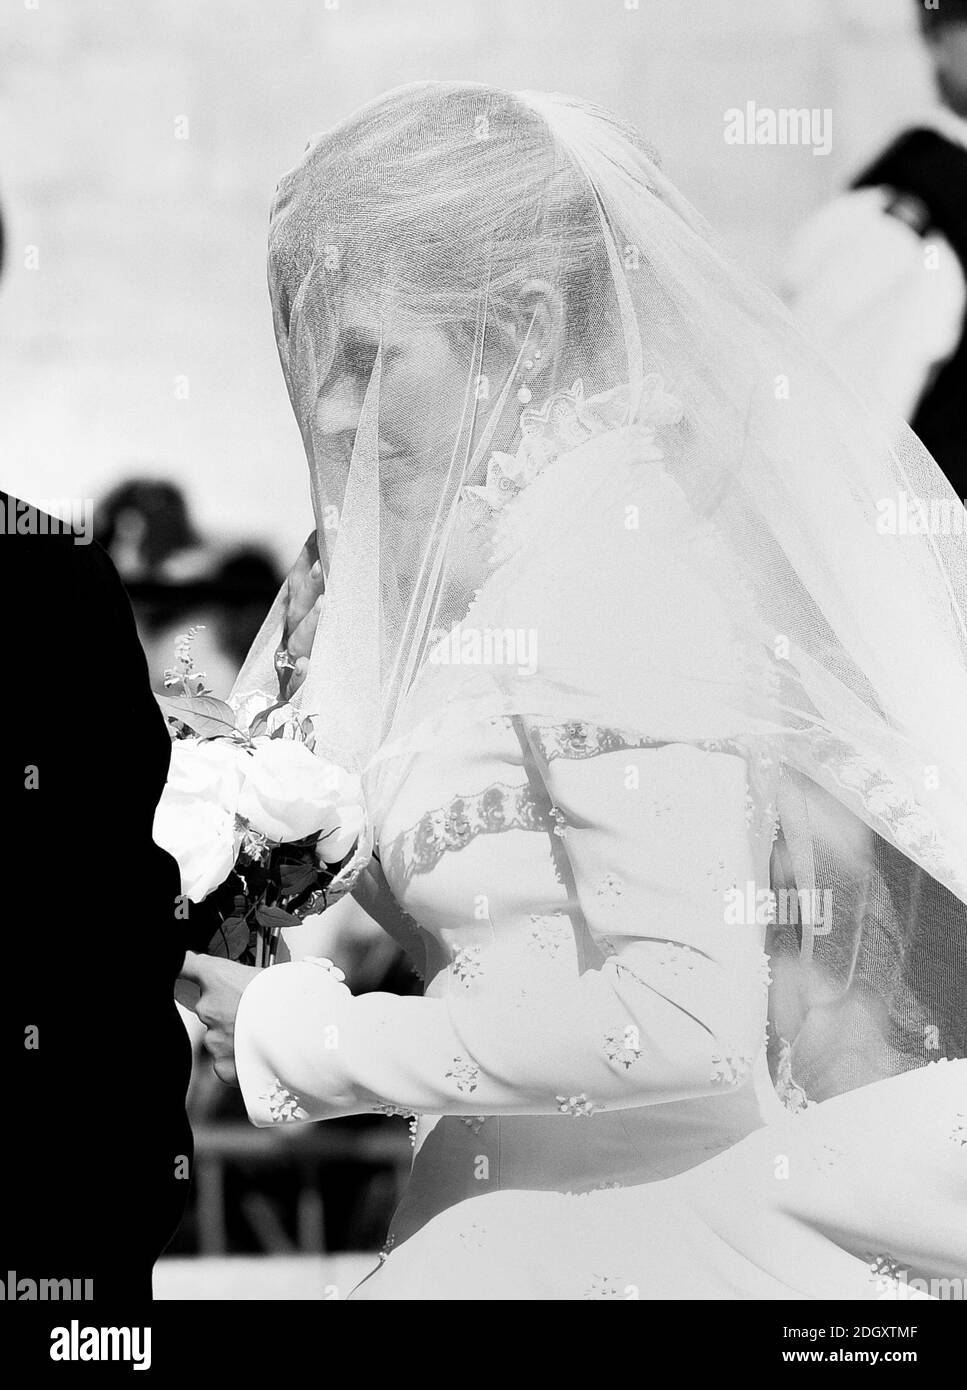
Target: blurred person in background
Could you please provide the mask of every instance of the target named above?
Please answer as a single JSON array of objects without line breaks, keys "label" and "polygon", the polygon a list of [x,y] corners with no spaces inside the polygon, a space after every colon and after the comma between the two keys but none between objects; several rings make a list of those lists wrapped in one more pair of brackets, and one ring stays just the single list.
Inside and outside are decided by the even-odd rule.
[{"label": "blurred person in background", "polygon": [[95,537],[109,554],[126,584],[142,580],[176,583],[199,578],[208,567],[209,558],[200,536],[189,516],[187,502],[181,489],[171,482],[135,477],[119,483],[105,496],[98,509]]},{"label": "blurred person in background", "polygon": [[113,559],[131,599],[148,663],[153,690],[163,692],[165,670],[173,665],[176,639],[192,627],[192,652],[196,669],[205,674],[208,686],[217,697],[226,696],[280,585],[280,577],[269,550],[253,541],[222,547],[205,538],[192,519],[186,498],[176,483],[136,477],[121,481],[101,502],[95,518],[95,537]]},{"label": "blurred person in background", "polygon": [[967,496],[967,338],[964,331],[967,254],[967,0],[940,0],[935,6],[914,0],[935,76],[939,100],[853,180],[850,189],[813,217],[794,242],[785,293],[802,325],[837,356],[849,375],[868,381],[889,407],[908,421],[941,466],[960,498]]}]

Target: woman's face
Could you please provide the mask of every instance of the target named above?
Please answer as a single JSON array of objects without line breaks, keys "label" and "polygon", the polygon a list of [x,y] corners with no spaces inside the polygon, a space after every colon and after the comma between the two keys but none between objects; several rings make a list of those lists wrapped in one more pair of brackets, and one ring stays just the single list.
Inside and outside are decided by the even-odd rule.
[{"label": "woman's face", "polygon": [[[380,493],[384,516],[398,530],[400,546],[395,557],[401,576],[415,577],[448,475],[465,407],[470,371],[471,346],[460,349],[443,329],[431,325],[392,302],[383,306],[350,290],[342,297],[339,330],[332,367],[319,392],[314,412],[316,463],[323,471],[323,492],[329,495],[344,488],[363,405],[378,351],[381,355],[378,421]],[[489,418],[489,407],[503,383],[503,377],[495,391],[479,391],[474,445]],[[512,410],[492,441],[491,450],[505,446],[517,423]]]}]

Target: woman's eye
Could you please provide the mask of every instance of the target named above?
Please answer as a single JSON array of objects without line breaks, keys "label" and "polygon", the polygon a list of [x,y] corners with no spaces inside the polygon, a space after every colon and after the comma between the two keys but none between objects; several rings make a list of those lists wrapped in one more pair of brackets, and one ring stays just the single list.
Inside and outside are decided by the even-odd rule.
[{"label": "woman's eye", "polygon": [[[344,351],[342,357],[342,371],[357,380],[365,383],[371,377],[379,350],[378,343],[362,343],[349,345]],[[381,361],[383,372],[392,364],[398,354],[398,350],[384,347]]]},{"label": "woman's eye", "polygon": [[344,370],[350,375],[359,379],[367,378],[371,375],[376,359],[377,349],[360,348],[352,350],[345,355],[343,362]]}]

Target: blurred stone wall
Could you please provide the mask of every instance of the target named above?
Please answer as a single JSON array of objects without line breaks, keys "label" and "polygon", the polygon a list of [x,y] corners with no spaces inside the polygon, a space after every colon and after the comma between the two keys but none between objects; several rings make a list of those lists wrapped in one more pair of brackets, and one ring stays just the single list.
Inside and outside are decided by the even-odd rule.
[{"label": "blurred stone wall", "polygon": [[[930,86],[909,0],[88,0],[4,0],[0,9],[0,189],[7,220],[7,267],[0,299],[0,473],[4,485],[30,498],[95,495],[120,475],[145,470],[182,480],[203,524],[227,534],[260,533],[286,554],[301,542],[311,522],[299,433],[289,411],[271,333],[264,269],[266,213],[278,176],[298,159],[309,136],[387,87],[424,77],[480,79],[504,86],[571,90],[614,107],[637,123],[663,154],[665,168],[763,277],[775,283],[790,233],[890,133],[930,98]],[[753,99],[760,106],[831,109],[833,147],[826,157],[805,148],[726,145],[723,113]]]}]

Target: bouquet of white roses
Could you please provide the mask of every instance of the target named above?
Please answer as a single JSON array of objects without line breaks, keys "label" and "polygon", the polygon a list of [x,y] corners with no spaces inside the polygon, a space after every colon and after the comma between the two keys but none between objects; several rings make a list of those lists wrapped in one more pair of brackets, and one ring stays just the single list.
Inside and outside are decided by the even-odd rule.
[{"label": "bouquet of white roses", "polygon": [[280,930],[322,910],[333,895],[349,889],[370,856],[360,777],[318,753],[313,719],[259,691],[227,702],[213,698],[191,664],[190,633],[179,644],[179,667],[166,673],[166,687],[177,692],[159,699],[173,739],[169,776],[155,815],[154,838],[179,864],[184,898],[214,907],[219,923],[208,945],[209,952],[261,966],[274,962]]}]

